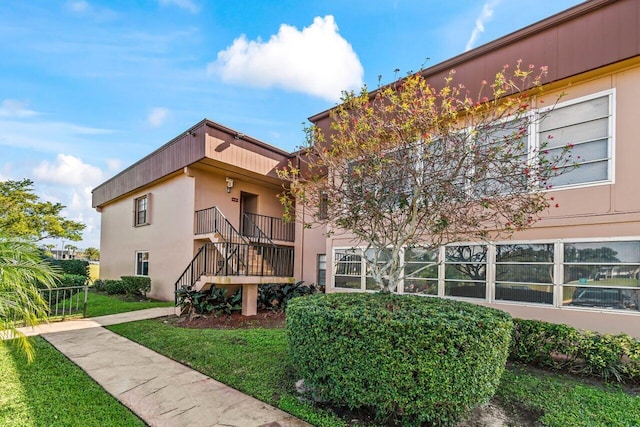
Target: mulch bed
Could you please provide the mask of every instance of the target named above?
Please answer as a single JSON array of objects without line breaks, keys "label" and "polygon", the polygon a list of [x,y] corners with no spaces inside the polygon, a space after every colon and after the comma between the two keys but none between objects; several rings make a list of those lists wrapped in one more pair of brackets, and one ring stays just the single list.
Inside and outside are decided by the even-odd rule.
[{"label": "mulch bed", "polygon": [[205,329],[209,328],[220,329],[239,329],[262,328],[283,328],[285,325],[285,316],[284,312],[263,311],[254,316],[243,316],[239,313],[214,315],[198,315],[190,317],[188,315],[172,319],[172,323],[178,327],[197,329]]}]

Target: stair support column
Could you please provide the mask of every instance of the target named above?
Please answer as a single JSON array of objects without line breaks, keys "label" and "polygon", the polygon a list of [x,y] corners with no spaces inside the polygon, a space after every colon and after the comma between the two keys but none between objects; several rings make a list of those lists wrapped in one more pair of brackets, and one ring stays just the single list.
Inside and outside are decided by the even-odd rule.
[{"label": "stair support column", "polygon": [[257,314],[258,284],[242,284],[242,316],[252,316]]}]

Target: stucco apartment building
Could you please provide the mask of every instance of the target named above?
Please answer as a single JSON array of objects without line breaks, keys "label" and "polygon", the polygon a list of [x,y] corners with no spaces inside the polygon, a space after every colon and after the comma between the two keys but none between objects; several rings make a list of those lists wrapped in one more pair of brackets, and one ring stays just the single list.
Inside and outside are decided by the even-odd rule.
[{"label": "stucco apartment building", "polygon": [[[505,310],[518,317],[542,319],[604,332],[626,332],[640,338],[640,140],[640,0],[591,0],[422,71],[429,81],[439,82],[454,68],[457,81],[464,82],[474,94],[474,85],[490,77],[505,64],[515,64],[517,60],[550,68],[544,93],[531,108],[535,113],[565,93],[553,111],[528,137],[531,150],[551,133],[554,145],[574,144],[574,153],[580,156],[580,167],[558,177],[551,192],[561,207],[549,212],[531,229],[516,233],[509,241],[465,242],[432,252],[413,249],[404,251],[405,276],[398,292],[461,299]],[[153,297],[172,300],[175,286],[243,285],[245,315],[255,311],[255,284],[302,280],[315,283],[326,280],[327,292],[374,291],[362,258],[348,235],[325,235],[322,229],[310,229],[281,222],[282,208],[277,198],[283,185],[274,171],[296,156],[208,120],[203,121],[93,190],[93,205],[102,213],[101,246],[101,275],[103,279],[135,274],[151,276]],[[330,121],[329,110],[310,117],[310,121],[328,132]]]}]

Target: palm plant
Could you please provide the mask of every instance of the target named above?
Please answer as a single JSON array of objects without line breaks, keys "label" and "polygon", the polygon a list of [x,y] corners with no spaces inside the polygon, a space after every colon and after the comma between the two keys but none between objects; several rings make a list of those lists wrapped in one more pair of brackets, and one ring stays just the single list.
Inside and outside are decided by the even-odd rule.
[{"label": "palm plant", "polygon": [[17,325],[35,326],[41,321],[47,319],[48,304],[42,297],[38,290],[38,286],[50,288],[56,285],[57,274],[51,265],[42,259],[39,249],[31,242],[20,239],[5,236],[0,233],[0,336],[12,338],[11,342],[19,347],[31,362],[34,357],[33,346],[26,336],[17,329]]}]

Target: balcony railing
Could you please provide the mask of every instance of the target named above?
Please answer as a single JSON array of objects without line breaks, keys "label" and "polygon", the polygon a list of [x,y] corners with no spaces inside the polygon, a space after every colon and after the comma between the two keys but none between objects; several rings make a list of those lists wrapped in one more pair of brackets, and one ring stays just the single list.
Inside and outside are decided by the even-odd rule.
[{"label": "balcony railing", "polygon": [[290,247],[281,247],[269,245],[223,242],[219,243],[207,243],[202,246],[176,283],[175,290],[183,287],[191,289],[202,276],[252,276],[293,277],[294,249]]},{"label": "balcony railing", "polygon": [[245,212],[243,216],[242,227],[242,235],[251,238],[260,238],[260,231],[270,239],[280,241],[295,242],[295,223],[286,222],[281,218]]}]

